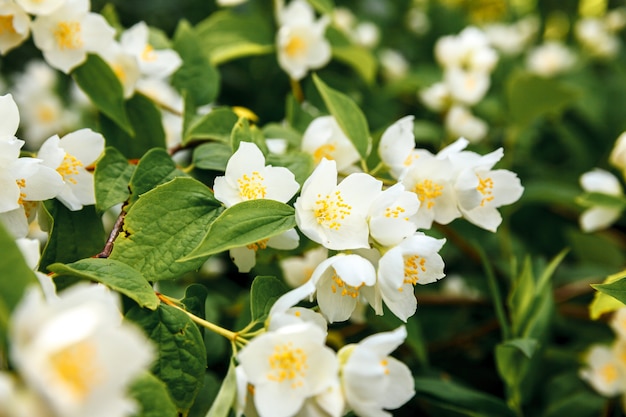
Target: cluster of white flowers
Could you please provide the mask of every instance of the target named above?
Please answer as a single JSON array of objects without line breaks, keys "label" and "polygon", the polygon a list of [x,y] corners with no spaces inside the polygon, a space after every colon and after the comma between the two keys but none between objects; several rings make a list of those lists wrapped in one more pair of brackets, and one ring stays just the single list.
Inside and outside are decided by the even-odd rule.
[{"label": "cluster of white flowers", "polygon": [[492,73],[498,61],[498,55],[491,45],[488,37],[482,30],[476,27],[471,26],[464,29],[457,35],[448,35],[439,39],[435,46],[435,56],[438,63],[443,69],[443,80],[419,91],[418,94],[423,103],[432,110],[445,113],[444,125],[450,136],[455,137],[463,136],[474,142],[482,140],[487,135],[488,127],[486,123],[471,113],[470,107],[475,105],[484,98],[490,86]]},{"label": "cluster of white flowers", "polygon": [[622,30],[626,25],[626,8],[622,7],[613,9],[603,16],[599,17],[589,17],[583,18],[577,21],[574,28],[574,33],[579,43],[591,56],[601,58],[610,58],[615,57],[621,47],[621,42],[618,32]]},{"label": "cluster of white flowers", "polygon": [[528,71],[534,74],[545,78],[549,78],[567,72],[573,67],[577,60],[576,54],[567,46],[562,41],[554,40],[548,40],[528,51],[526,58],[526,67]]},{"label": "cluster of white flowers", "polygon": [[323,317],[311,310],[292,306],[314,289],[314,285],[308,284],[282,296],[271,309],[267,331],[249,342],[236,356],[239,364],[236,370],[238,390],[237,407],[238,415],[258,415],[262,417],[314,416],[339,417],[351,411],[362,417],[391,416],[386,410],[397,409],[414,396],[413,378],[408,367],[389,354],[406,340],[407,333],[404,326],[390,332],[371,335],[359,343],[345,346],[336,353],[326,345],[327,325]]},{"label": "cluster of white flowers", "polygon": [[20,157],[20,151],[25,142],[15,137],[20,120],[18,108],[12,96],[8,94],[0,97],[0,113],[3,117],[0,126],[0,220],[4,225],[16,238],[25,237],[28,233],[30,222],[34,220],[37,202],[57,198],[71,210],[79,210],[85,205],[95,204],[95,197],[93,175],[89,169],[104,151],[104,138],[100,134],[88,129],[82,129],[68,134],[61,138],[55,135],[44,141],[35,158],[29,157]]},{"label": "cluster of white flowers", "polygon": [[611,397],[621,395],[624,400],[626,400],[626,369],[626,308],[621,308],[615,312],[610,322],[610,326],[614,330],[616,337],[615,341],[610,345],[605,345],[597,344],[592,346],[585,356],[585,366],[580,372],[580,376],[585,380],[599,393],[605,396]]},{"label": "cluster of white flowers", "polygon": [[10,417],[30,416],[49,417],[73,417],[94,416],[120,417],[135,415],[138,406],[127,395],[128,386],[141,372],[146,371],[154,356],[154,349],[143,334],[134,326],[122,321],[118,296],[101,285],[80,284],[45,300],[38,288],[30,288],[14,311],[10,321],[11,339],[9,357],[16,373],[0,372],[0,415]]},{"label": "cluster of white flowers", "polygon": [[483,29],[486,35],[489,39],[490,44],[502,54],[511,56],[518,55],[524,51],[535,37],[538,31],[540,22],[536,16],[529,15],[515,22],[511,23],[496,22],[487,24]]}]

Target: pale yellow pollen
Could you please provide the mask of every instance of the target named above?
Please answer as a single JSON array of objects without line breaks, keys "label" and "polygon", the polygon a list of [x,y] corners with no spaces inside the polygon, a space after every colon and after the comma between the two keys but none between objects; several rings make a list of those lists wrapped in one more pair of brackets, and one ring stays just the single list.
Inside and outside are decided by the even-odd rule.
[{"label": "pale yellow pollen", "polygon": [[465,78],[464,85],[466,90],[473,90],[475,89],[477,84],[476,79],[474,76],[469,76]]},{"label": "pale yellow pollen", "polygon": [[[399,206],[395,206],[397,207],[387,207],[385,210],[384,216],[388,218],[399,218],[404,215],[405,211],[406,211],[403,207]],[[404,221],[409,219],[407,217],[403,217]]]},{"label": "pale yellow pollen", "polygon": [[14,16],[12,15],[4,15],[0,16],[0,35],[4,35],[5,33],[14,34],[16,33],[15,29],[13,25],[13,20]]},{"label": "pale yellow pollen", "polygon": [[104,377],[104,369],[98,367],[96,362],[97,358],[97,351],[95,346],[87,341],[83,341],[60,350],[51,355],[50,360],[50,364],[59,377],[70,389],[76,398],[85,399],[92,391],[94,386],[100,383]]},{"label": "pale yellow pollen", "polygon": [[267,190],[264,184],[264,178],[258,171],[254,171],[249,175],[245,174],[240,178],[237,181],[239,188],[239,193],[241,197],[245,200],[252,200],[266,198]]},{"label": "pale yellow pollen", "polygon": [[81,26],[80,22],[73,21],[71,22],[59,22],[56,29],[53,33],[60,50],[73,49],[77,49],[83,46],[83,41],[81,35]]},{"label": "pale yellow pollen", "polygon": [[19,179],[15,181],[20,189],[20,193],[18,199],[18,203],[19,205],[23,205],[24,203],[24,199],[26,198],[26,194],[21,190],[26,186],[26,180],[24,179]]},{"label": "pale yellow pollen", "polygon": [[294,57],[301,54],[305,51],[307,44],[303,38],[296,36],[292,36],[287,43],[284,48],[285,53],[290,57]]},{"label": "pale yellow pollen", "polygon": [[43,123],[50,123],[54,121],[56,114],[55,110],[52,106],[45,104],[37,107],[36,115],[38,120]]},{"label": "pale yellow pollen", "polygon": [[66,153],[64,158],[60,165],[57,167],[56,171],[62,176],[64,181],[68,181],[73,184],[77,183],[76,179],[72,178],[73,175],[78,175],[79,173],[78,167],[83,167],[83,163],[76,158],[72,155]]},{"label": "pale yellow pollen", "polygon": [[[426,272],[426,259],[418,255],[413,255],[405,257],[404,262],[404,284],[409,284],[414,285],[418,282],[420,273]],[[400,286],[399,291],[401,291],[404,289]]]},{"label": "pale yellow pollen", "polygon": [[323,197],[318,193],[318,199],[315,203],[314,215],[320,225],[333,230],[338,230],[342,227],[342,222],[346,217],[351,215],[352,208],[353,207],[345,203],[341,195],[340,191],[336,191],[333,195],[327,195]]},{"label": "pale yellow pollen", "polygon": [[414,188],[414,192],[418,195],[418,199],[419,199],[421,203],[426,203],[426,208],[431,209],[435,204],[434,200],[442,194],[443,186],[428,179],[425,180],[416,184]]},{"label": "pale yellow pollen", "polygon": [[403,165],[408,167],[409,166],[413,163],[413,161],[419,158],[419,155],[411,154],[409,154],[405,160],[404,159]]},{"label": "pale yellow pollen", "polygon": [[480,204],[482,206],[494,199],[493,192],[494,181],[489,177],[484,179],[477,175],[479,181],[479,185],[475,188],[484,196]]},{"label": "pale yellow pollen", "polygon": [[332,157],[332,153],[336,150],[336,146],[333,144],[329,143],[321,146],[316,149],[313,154],[313,157],[316,164],[318,163],[324,158],[331,160],[335,159]]},{"label": "pale yellow pollen", "polygon": [[599,370],[600,375],[607,383],[611,383],[617,380],[619,376],[619,373],[616,365],[610,363],[605,365]]},{"label": "pale yellow pollen", "polygon": [[157,60],[157,56],[154,49],[150,44],[146,44],[145,48],[144,49],[141,54],[141,59],[146,62],[153,62]]},{"label": "pale yellow pollen", "polygon": [[271,370],[267,376],[268,379],[279,383],[287,380],[291,381],[291,388],[297,388],[303,385],[302,378],[306,377],[306,372],[308,368],[306,353],[300,348],[294,348],[292,342],[281,345],[274,346],[274,352],[269,358],[269,363]]},{"label": "pale yellow pollen", "polygon": [[339,289],[341,296],[349,296],[352,298],[358,297],[360,288],[364,285],[363,283],[356,287],[345,283],[344,281],[335,274],[333,274],[332,279],[333,283],[331,285],[331,291],[336,294]]},{"label": "pale yellow pollen", "polygon": [[127,78],[126,73],[122,65],[118,64],[113,64],[111,68],[121,83],[125,82]]},{"label": "pale yellow pollen", "polygon": [[299,311],[295,311],[294,315],[297,317],[300,317],[301,316],[301,312]]},{"label": "pale yellow pollen", "polygon": [[22,206],[24,207],[25,213],[26,218],[29,219],[31,218],[31,214],[38,208],[38,202],[36,201],[32,201],[28,200],[26,201],[22,201]]},{"label": "pale yellow pollen", "polygon": [[257,242],[250,244],[246,246],[248,249],[253,250],[256,252],[259,250],[262,250],[267,248],[267,243],[269,239],[264,239]]},{"label": "pale yellow pollen", "polygon": [[388,360],[384,359],[380,362],[381,365],[384,369],[384,373],[387,375],[389,375],[390,372],[388,368]]}]

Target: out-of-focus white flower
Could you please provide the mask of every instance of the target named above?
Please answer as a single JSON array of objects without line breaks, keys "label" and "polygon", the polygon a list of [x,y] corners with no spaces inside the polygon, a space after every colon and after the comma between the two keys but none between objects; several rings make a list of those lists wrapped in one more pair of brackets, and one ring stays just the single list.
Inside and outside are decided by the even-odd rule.
[{"label": "out-of-focus white flower", "polygon": [[100,54],[116,75],[122,86],[124,97],[128,98],[132,96],[135,90],[137,81],[138,81],[140,76],[139,65],[136,57],[127,52],[116,42],[111,42],[108,48],[100,52]]},{"label": "out-of-focus white flower", "polygon": [[107,48],[113,41],[115,31],[106,21],[102,15],[89,12],[89,0],[68,0],[60,7],[55,9],[52,13],[38,16],[32,24],[33,39],[35,44],[42,52],[46,61],[53,67],[67,73],[84,62],[88,53],[99,53]]},{"label": "out-of-focus white flower", "polygon": [[324,393],[328,388],[336,385],[338,376],[338,362],[334,352],[325,345],[325,333],[317,326],[311,323],[298,323],[281,327],[273,331],[267,332],[251,340],[238,354],[238,359],[246,379],[254,388],[253,402],[260,417],[286,417],[295,415],[303,406],[307,399]]},{"label": "out-of-focus white flower", "polygon": [[467,107],[460,105],[453,105],[448,111],[445,116],[444,123],[446,130],[451,137],[464,137],[474,143],[479,142],[485,138],[488,132],[488,126],[485,121],[473,115]]},{"label": "out-of-focus white flower", "polygon": [[589,52],[592,56],[603,58],[610,58],[615,56],[620,49],[621,43],[618,37],[609,30],[605,21],[599,18],[585,18],[577,21],[574,27],[574,32],[577,39],[585,50]]},{"label": "out-of-focus white flower", "polygon": [[11,1],[4,1],[0,3],[0,54],[5,54],[12,49],[24,42],[28,37],[30,33],[30,18],[26,12],[16,4]]},{"label": "out-of-focus white flower", "polygon": [[289,4],[280,10],[278,16],[280,26],[276,38],[279,65],[285,70],[292,79],[299,80],[305,77],[309,70],[320,68],[327,64],[331,57],[331,51],[330,44],[323,35],[330,20],[325,16],[316,21],[313,8],[304,0],[292,0]]},{"label": "out-of-focus white flower", "polygon": [[356,21],[356,17],[349,8],[339,6],[335,8],[332,19],[334,24],[340,29],[347,34],[349,34],[354,26]]},{"label": "out-of-focus white flower", "polygon": [[410,66],[408,60],[398,51],[393,49],[385,48],[379,52],[379,58],[382,70],[385,77],[391,80],[395,80],[403,78],[407,75]]},{"label": "out-of-focus white flower", "polygon": [[242,4],[248,1],[249,0],[216,0],[217,5],[221,6],[222,7],[232,7],[237,5]]},{"label": "out-of-focus white flower", "polygon": [[[2,114],[2,118],[0,120],[0,140],[9,140],[14,139],[20,122],[20,116],[18,108],[11,94],[6,94],[1,96],[0,97],[0,114]],[[0,153],[0,157],[5,156]]]},{"label": "out-of-focus white flower", "polygon": [[626,340],[626,308],[621,308],[616,311],[613,314],[610,321],[610,326],[619,338]]},{"label": "out-of-focus white flower", "polygon": [[11,339],[10,358],[28,386],[44,398],[56,415],[71,417],[95,416],[127,416],[136,410],[134,402],[127,397],[127,385],[149,365],[153,357],[153,349],[145,337],[134,327],[122,322],[118,297],[103,286],[97,285],[80,284],[66,290],[56,299],[45,302],[39,290],[34,288],[27,292],[13,313],[10,330]]},{"label": "out-of-focus white flower", "polygon": [[399,347],[407,337],[407,330],[402,326],[393,331],[371,335],[357,344],[344,346],[338,353],[341,364],[341,384],[345,394],[347,404],[358,416],[371,417],[392,416],[383,410],[392,410],[400,407],[415,395],[413,375],[406,365],[390,355],[392,351]]},{"label": "out-of-focus white flower", "polygon": [[291,199],[300,187],[294,176],[287,168],[265,165],[265,158],[260,150],[255,144],[248,142],[241,142],[238,149],[228,161],[224,176],[220,176],[215,179],[214,186],[215,198],[222,202],[226,207],[245,201],[259,199],[270,199],[285,203]]},{"label": "out-of-focus white flower", "polygon": [[371,22],[362,22],[358,24],[354,29],[352,37],[355,42],[367,48],[373,48],[377,46],[380,40],[380,29],[375,23]]},{"label": "out-of-focus white flower", "polygon": [[619,169],[624,173],[626,173],[626,132],[623,132],[617,139],[611,151],[609,158],[609,162],[615,167]]},{"label": "out-of-focus white flower", "polygon": [[392,124],[384,131],[379,144],[378,152],[382,161],[389,169],[392,176],[397,179],[402,177],[404,173],[412,163],[413,159],[417,157],[415,153],[415,139],[413,129],[414,116],[405,116]]},{"label": "out-of-focus white flower", "polygon": [[341,172],[358,161],[360,156],[350,139],[346,136],[333,116],[322,116],[314,119],[308,126],[303,135],[301,146],[303,151],[312,155],[316,164],[317,164],[324,158],[335,161],[337,165],[337,170]]},{"label": "out-of-focus white flower", "polygon": [[416,213],[420,206],[420,202],[416,194],[411,192],[406,191],[402,183],[398,183],[381,192],[373,202],[369,212],[369,222],[370,236],[379,244],[385,246],[392,246],[398,244],[404,239],[414,234],[417,229],[417,225],[410,218]]},{"label": "out-of-focus white flower", "polygon": [[182,64],[182,60],[177,52],[171,49],[155,49],[148,41],[148,27],[145,22],[139,22],[122,33],[120,40],[121,49],[125,52],[136,58],[141,75],[146,77],[162,79],[166,78],[173,74]]},{"label": "out-of-focus white flower", "polygon": [[0,372],[0,415],[4,417],[53,417],[52,413],[47,408],[43,401],[32,391],[21,384],[14,375],[4,372]]},{"label": "out-of-focus white flower", "polygon": [[51,13],[55,11],[65,4],[68,0],[15,0],[15,3],[21,7],[28,13],[35,15],[46,15]]},{"label": "out-of-focus white flower", "polygon": [[453,67],[445,71],[444,76],[444,82],[447,86],[448,91],[452,101],[470,106],[476,104],[483,99],[490,86],[490,77],[488,73],[484,71],[468,71],[458,67]]},{"label": "out-of-focus white flower", "polygon": [[136,90],[147,96],[156,103],[169,109],[177,113],[182,114],[184,110],[184,104],[182,96],[164,79],[149,77],[151,78],[140,78],[136,84]]},{"label": "out-of-focus white flower", "polygon": [[626,7],[620,7],[609,10],[605,16],[605,20],[608,31],[615,32],[620,31],[626,27]]},{"label": "out-of-focus white flower", "polygon": [[374,266],[367,259],[355,254],[339,254],[322,261],[312,274],[311,281],[316,285],[317,299],[320,310],[330,323],[348,320],[361,297],[360,288],[373,286],[376,282],[376,272]]},{"label": "out-of-focus white flower", "polygon": [[418,35],[423,35],[427,33],[431,27],[431,23],[427,13],[420,9],[413,6],[408,12],[406,18],[406,23],[409,30]]},{"label": "out-of-focus white flower", "polygon": [[[438,252],[445,243],[445,239],[437,239],[418,233],[406,239],[396,246],[387,251],[380,259],[378,265],[378,280],[377,287],[382,300],[392,313],[404,322],[416,312],[417,302],[414,293],[414,285],[431,283],[445,276],[443,271],[444,263]],[[382,306],[374,305],[377,314],[382,314]]]},{"label": "out-of-focus white flower", "polygon": [[507,55],[519,55],[527,46],[536,34],[538,29],[539,21],[535,16],[527,16],[527,17],[511,24],[499,23],[491,23],[485,26],[483,29],[491,45],[495,47],[500,53]]},{"label": "out-of-focus white flower", "polygon": [[297,287],[303,284],[309,280],[317,266],[328,257],[328,249],[322,246],[305,252],[301,257],[291,257],[280,260],[279,263],[281,269],[285,280],[291,287]]},{"label": "out-of-focus white flower", "polygon": [[57,171],[63,177],[64,187],[56,197],[71,210],[80,210],[85,205],[95,204],[95,194],[93,173],[87,170],[100,156],[104,150],[105,141],[102,135],[89,129],[82,129],[70,133],[61,138],[56,135],[49,138],[41,147],[38,156],[44,165]]},{"label": "out-of-focus white flower", "polygon": [[451,105],[452,101],[451,93],[447,84],[443,82],[438,82],[428,87],[418,90],[418,96],[424,105],[431,110],[436,111],[441,111],[446,109]]},{"label": "out-of-focus white flower", "polygon": [[612,349],[607,346],[597,345],[593,345],[585,357],[586,367],[580,371],[580,377],[586,381],[597,391],[601,394],[607,396],[614,396],[624,392],[624,387],[626,383],[626,375],[622,369],[617,358],[616,358]]},{"label": "out-of-focus white flower", "polygon": [[526,65],[529,71],[543,77],[552,77],[558,74],[566,72],[572,68],[576,62],[576,55],[562,43],[555,41],[549,41],[530,50],[527,55],[526,60]]},{"label": "out-of-focus white flower", "polygon": [[441,38],[435,43],[435,56],[440,65],[446,69],[455,67],[464,69],[470,71],[477,71],[490,73],[496,65],[498,58],[497,54],[493,48],[489,45],[489,41],[486,35],[481,30],[476,27],[471,26],[466,28],[457,35],[448,35]]},{"label": "out-of-focus white flower", "polygon": [[330,161],[324,158],[303,185],[301,194],[294,204],[295,210],[296,222],[300,230],[310,239],[329,249],[341,250],[363,248],[369,248],[368,238],[369,234],[367,222],[367,216],[372,199],[382,190],[382,183],[370,175],[363,173],[353,173],[348,176],[337,186],[337,170],[335,161]]},{"label": "out-of-focus white flower", "polygon": [[[614,175],[607,171],[597,168],[593,170],[585,173],[580,178],[580,184],[584,191],[589,192],[596,192],[616,196],[624,196],[620,182]],[[621,210],[614,207],[596,206],[587,209],[582,214],[579,220],[581,229],[586,232],[591,232],[607,228],[619,218],[621,214]]]},{"label": "out-of-focus white flower", "polygon": [[230,249],[229,254],[231,258],[237,267],[239,272],[246,273],[250,271],[256,264],[256,253],[260,250],[271,248],[282,250],[289,250],[297,248],[299,241],[299,235],[295,229],[290,229],[280,234],[249,245]]}]

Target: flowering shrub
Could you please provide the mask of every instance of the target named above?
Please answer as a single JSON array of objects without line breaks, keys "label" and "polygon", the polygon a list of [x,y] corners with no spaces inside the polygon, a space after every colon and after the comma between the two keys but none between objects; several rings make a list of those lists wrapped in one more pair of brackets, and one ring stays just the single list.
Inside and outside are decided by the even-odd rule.
[{"label": "flowering shrub", "polygon": [[[0,95],[0,416],[143,416],[148,417],[461,415],[514,416],[528,415],[584,417],[626,408],[612,399],[626,392],[624,355],[626,284],[623,225],[624,199],[626,78],[623,73],[626,8],[604,1],[581,0],[552,5],[530,1],[409,0],[394,2],[311,0],[231,0],[139,3],[78,0],[0,0],[0,52],[3,56]],[[609,312],[617,340],[603,320]]]}]

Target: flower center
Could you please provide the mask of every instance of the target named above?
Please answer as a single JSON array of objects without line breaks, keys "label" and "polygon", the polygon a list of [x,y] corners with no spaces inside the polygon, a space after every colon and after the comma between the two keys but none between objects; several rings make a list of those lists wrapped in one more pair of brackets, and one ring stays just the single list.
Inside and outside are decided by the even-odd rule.
[{"label": "flower center", "polygon": [[414,191],[418,196],[419,200],[423,203],[426,202],[426,208],[431,209],[435,204],[434,200],[442,194],[443,186],[432,181],[432,180],[427,179],[415,185]]},{"label": "flower center", "polygon": [[73,185],[77,183],[76,179],[72,178],[72,176],[80,174],[78,168],[83,166],[82,162],[72,155],[66,153],[64,159],[56,170],[63,178],[64,181],[70,181]]},{"label": "flower center", "polygon": [[[406,210],[402,207],[401,206],[397,206],[395,207],[387,207],[385,210],[384,216],[388,218],[398,218],[403,215],[403,214]],[[408,220],[408,218],[404,217],[404,220]]]},{"label": "flower center", "polygon": [[141,59],[144,61],[149,62],[153,62],[157,60],[157,56],[155,52],[153,47],[149,44],[146,44],[145,48],[144,49],[141,54]]},{"label": "flower center", "polygon": [[13,24],[13,15],[3,15],[1,16],[0,17],[0,35],[4,35],[6,33],[12,34],[16,33]]},{"label": "flower center", "polygon": [[54,35],[60,50],[72,49],[76,49],[83,46],[83,41],[81,37],[81,26],[80,22],[74,22],[59,22],[55,31],[54,30]]},{"label": "flower center", "polygon": [[599,372],[601,376],[607,383],[611,383],[616,381],[618,379],[619,375],[617,368],[614,364],[606,364],[601,368]]},{"label": "flower center", "polygon": [[265,198],[267,192],[265,186],[263,182],[264,178],[258,171],[254,171],[249,175],[245,174],[240,178],[237,181],[239,188],[239,193],[241,197],[245,200],[249,200],[260,199]]},{"label": "flower center", "polygon": [[318,163],[324,158],[331,160],[335,159],[333,158],[332,153],[336,150],[336,146],[333,144],[328,143],[317,148],[313,154],[313,157],[316,164]]},{"label": "flower center", "polygon": [[39,121],[43,123],[50,123],[54,121],[57,113],[53,107],[47,104],[43,104],[37,108],[36,114]]},{"label": "flower center", "polygon": [[480,204],[482,206],[494,199],[493,192],[494,181],[489,177],[484,179],[479,176],[478,175],[479,185],[475,188],[484,196]]},{"label": "flower center", "polygon": [[307,45],[304,39],[298,36],[292,36],[287,43],[284,48],[285,53],[290,57],[294,57],[302,54],[305,50]]},{"label": "flower center", "polygon": [[387,359],[383,359],[380,361],[380,365],[383,367],[385,375],[389,375],[390,373],[388,366],[389,363]]},{"label": "flower center", "polygon": [[69,387],[76,397],[83,399],[90,394],[94,386],[101,382],[104,375],[103,370],[97,366],[97,351],[95,346],[87,341],[82,341],[57,351],[51,355],[50,360],[52,367],[57,374]]},{"label": "flower center", "polygon": [[341,228],[342,222],[346,217],[351,215],[352,206],[345,203],[341,195],[340,191],[337,190],[333,195],[327,195],[323,197],[318,193],[318,199],[315,203],[314,216],[316,217],[318,224],[334,230],[338,230]]},{"label": "flower center", "polygon": [[257,242],[250,244],[246,246],[248,249],[253,250],[256,252],[259,250],[262,250],[267,248],[267,243],[269,239],[264,239]]},{"label": "flower center", "polygon": [[[405,258],[404,263],[404,283],[414,285],[418,282],[420,272],[426,272],[426,259],[418,255],[412,255]],[[398,291],[402,291],[402,287],[400,287]]]},{"label": "flower center", "polygon": [[26,185],[26,180],[24,179],[20,179],[16,180],[17,185],[20,189],[20,193],[18,199],[18,203],[19,205],[23,205],[26,195],[22,190]]},{"label": "flower center", "polygon": [[335,274],[332,277],[331,289],[333,293],[337,293],[339,289],[341,296],[349,296],[353,298],[358,297],[360,288],[364,285],[363,283],[356,287],[345,283],[344,281]]},{"label": "flower center", "polygon": [[302,378],[306,377],[306,370],[308,369],[306,353],[300,348],[294,348],[292,342],[281,345],[274,346],[274,352],[269,358],[269,362],[271,370],[268,376],[269,381],[282,382],[290,379],[292,388],[297,388],[303,385]]}]

